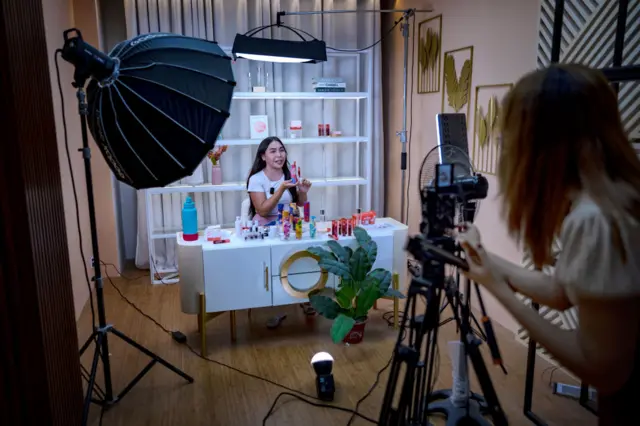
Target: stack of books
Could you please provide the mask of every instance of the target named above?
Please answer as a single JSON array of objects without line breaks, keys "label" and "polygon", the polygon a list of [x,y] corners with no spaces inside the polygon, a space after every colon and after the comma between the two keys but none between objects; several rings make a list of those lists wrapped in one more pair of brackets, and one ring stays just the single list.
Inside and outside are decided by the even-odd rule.
[{"label": "stack of books", "polygon": [[318,78],[313,78],[312,82],[313,92],[346,92],[346,82],[341,78],[320,77]]}]

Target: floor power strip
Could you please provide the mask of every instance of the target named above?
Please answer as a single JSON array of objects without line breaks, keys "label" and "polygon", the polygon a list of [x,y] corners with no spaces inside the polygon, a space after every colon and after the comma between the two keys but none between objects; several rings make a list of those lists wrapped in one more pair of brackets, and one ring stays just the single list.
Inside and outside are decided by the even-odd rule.
[{"label": "floor power strip", "polygon": [[[581,389],[580,386],[571,385],[555,382],[552,384],[553,394],[570,398],[578,400],[580,397],[580,393]],[[589,400],[596,402],[597,398],[597,392],[595,389],[589,388]]]}]

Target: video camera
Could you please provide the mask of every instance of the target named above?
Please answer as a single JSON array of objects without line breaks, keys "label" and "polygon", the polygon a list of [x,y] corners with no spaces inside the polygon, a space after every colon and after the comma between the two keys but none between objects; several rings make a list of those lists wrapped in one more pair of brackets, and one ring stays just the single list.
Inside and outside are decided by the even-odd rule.
[{"label": "video camera", "polygon": [[[455,164],[437,164],[434,180],[421,189],[422,215],[422,221],[420,225],[420,232],[429,240],[436,241],[449,235],[455,226],[456,216],[463,222],[472,222],[476,209],[476,202],[487,197],[488,191],[488,181],[482,174],[464,175],[456,174]],[[457,207],[462,210],[457,212]]]}]

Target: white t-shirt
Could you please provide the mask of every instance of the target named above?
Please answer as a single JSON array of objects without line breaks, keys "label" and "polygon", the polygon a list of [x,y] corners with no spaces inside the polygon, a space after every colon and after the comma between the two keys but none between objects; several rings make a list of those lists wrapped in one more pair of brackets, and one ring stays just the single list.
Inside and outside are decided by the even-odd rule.
[{"label": "white t-shirt", "polygon": [[[276,193],[278,188],[284,181],[284,174],[278,181],[271,181],[266,175],[263,170],[249,177],[248,192],[263,192],[268,200],[270,198]],[[287,205],[293,202],[292,196],[289,190],[287,188],[270,214],[277,216],[278,213],[277,204],[283,204]],[[273,189],[274,194],[271,193],[271,189]]]}]

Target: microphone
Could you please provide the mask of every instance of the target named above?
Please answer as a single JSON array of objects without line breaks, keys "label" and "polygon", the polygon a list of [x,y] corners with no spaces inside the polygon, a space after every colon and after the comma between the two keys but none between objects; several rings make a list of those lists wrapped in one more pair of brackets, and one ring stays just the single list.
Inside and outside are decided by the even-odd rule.
[{"label": "microphone", "polygon": [[271,195],[275,194],[275,190],[272,186],[270,189],[270,193]]}]

